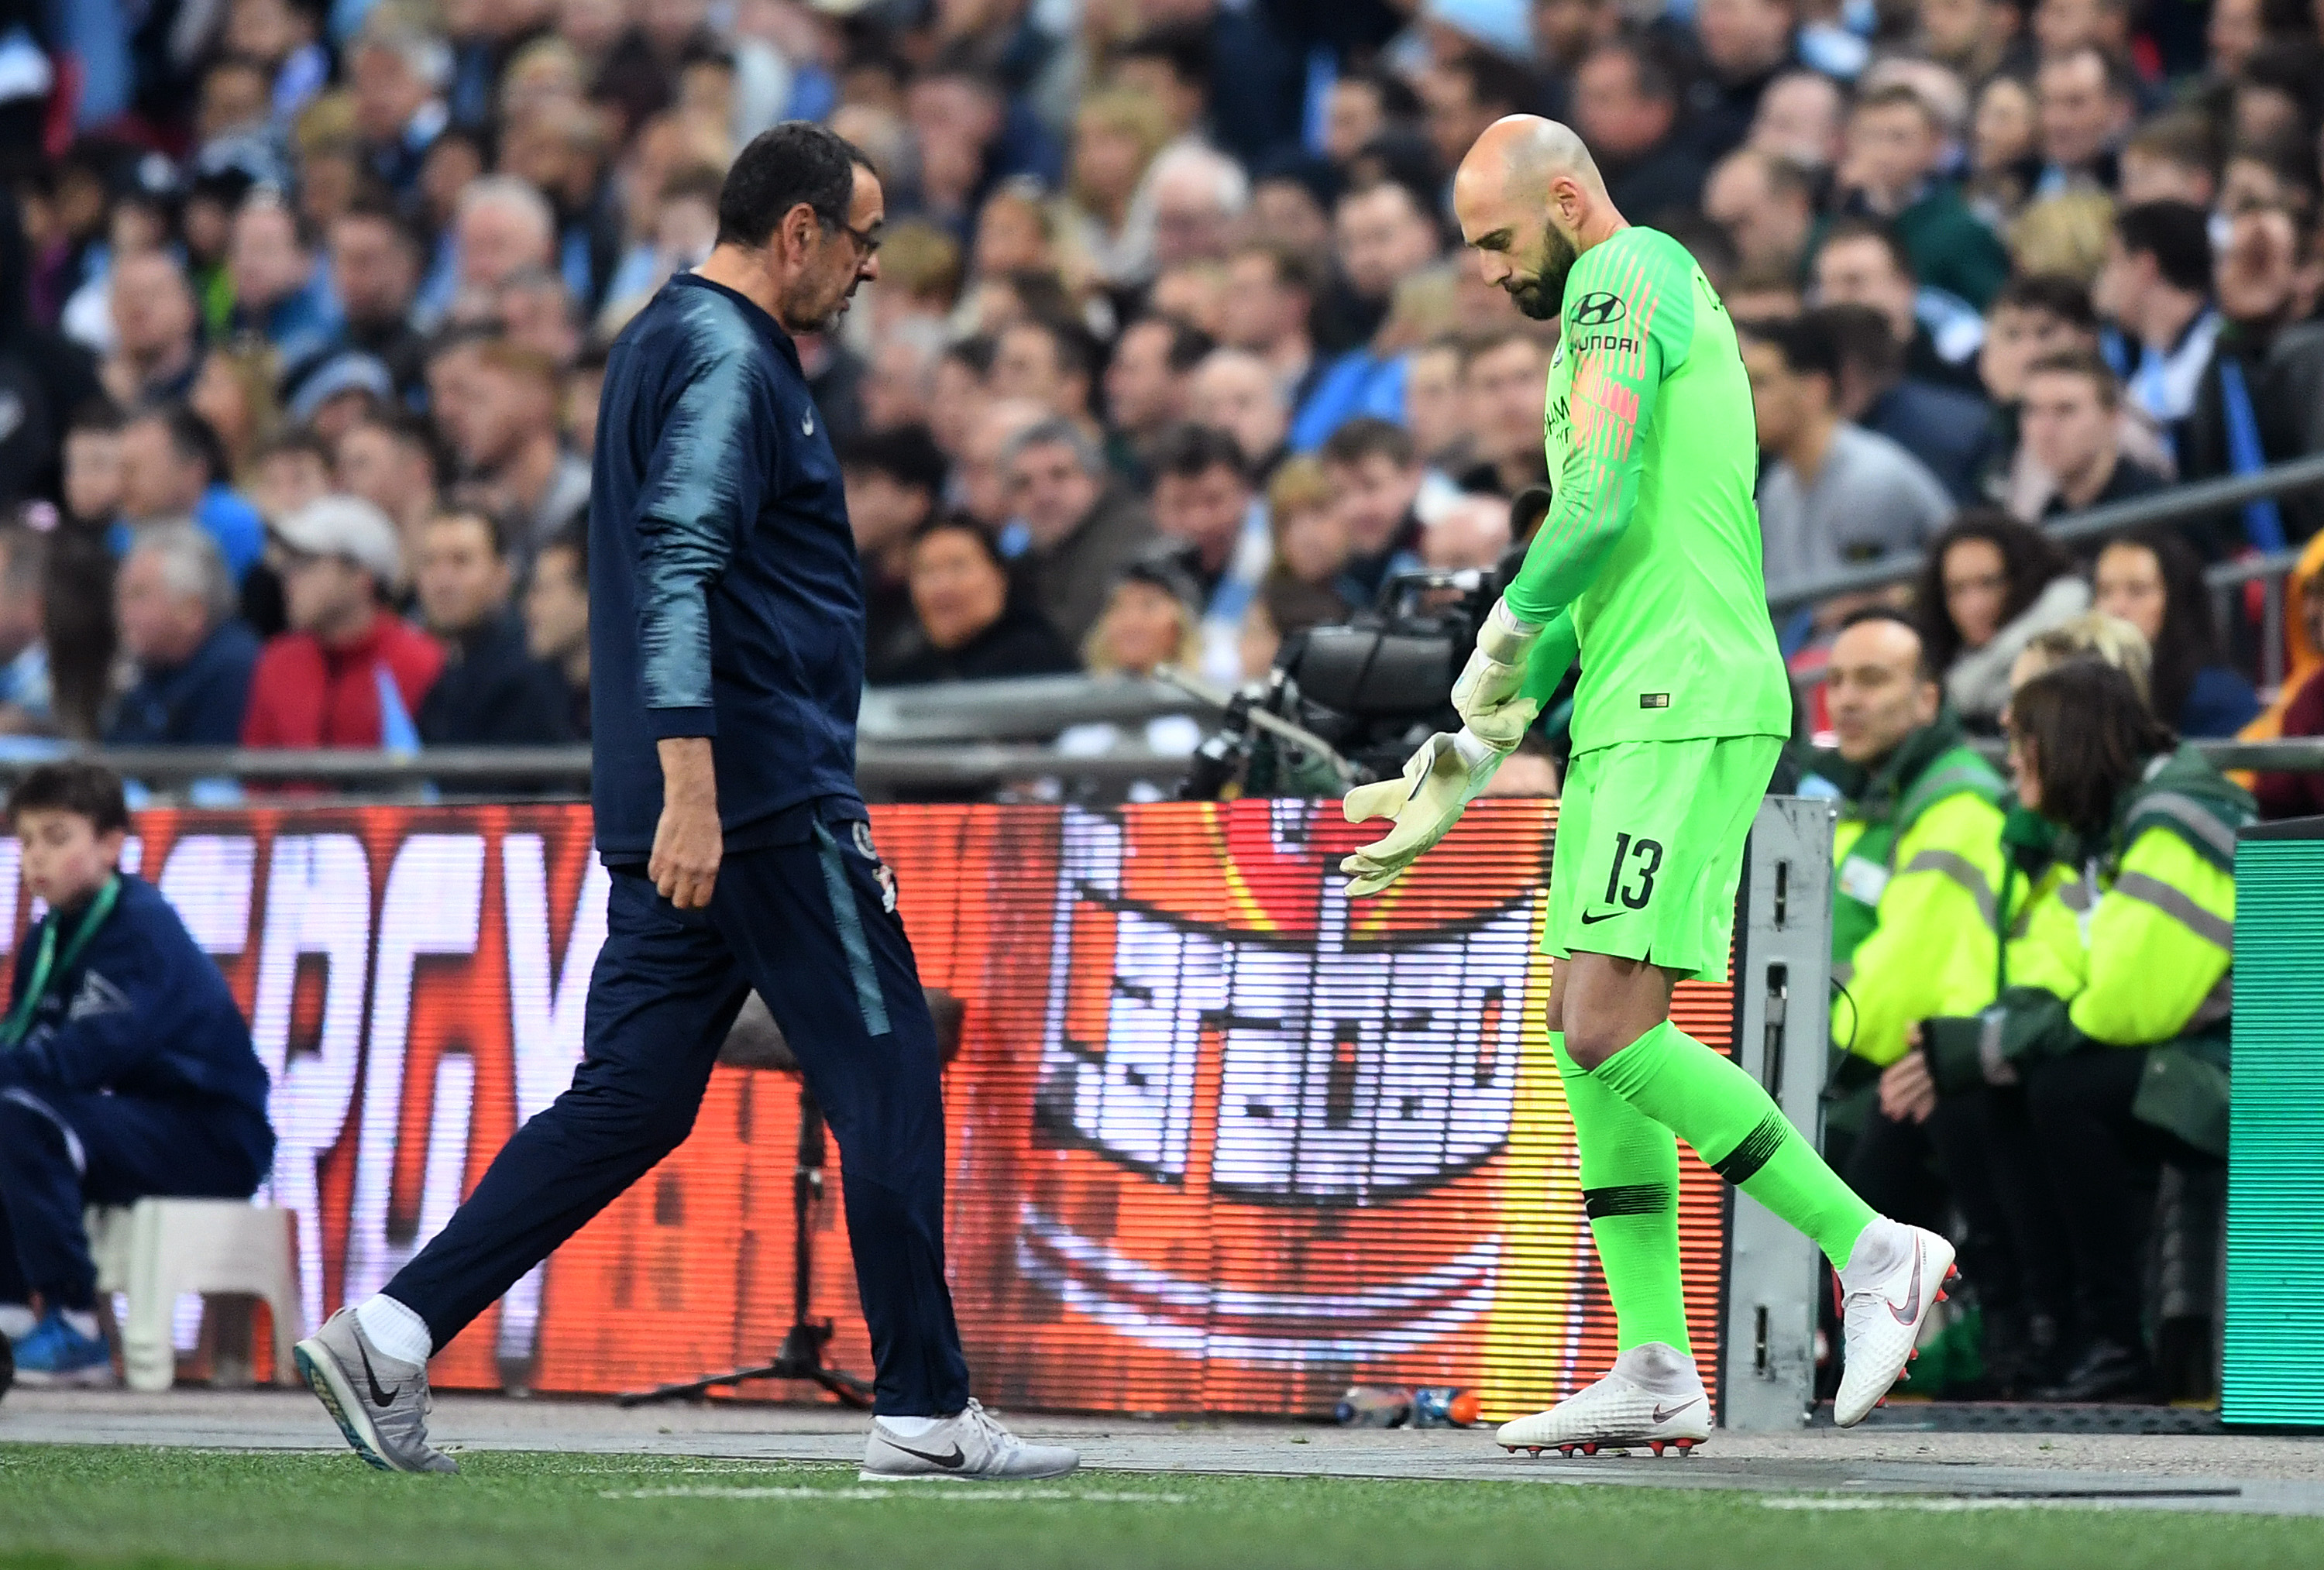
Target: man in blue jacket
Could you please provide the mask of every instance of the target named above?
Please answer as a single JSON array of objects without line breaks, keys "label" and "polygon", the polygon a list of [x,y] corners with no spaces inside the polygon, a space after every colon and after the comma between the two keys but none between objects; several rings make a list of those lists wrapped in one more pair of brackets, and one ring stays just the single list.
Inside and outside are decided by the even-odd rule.
[{"label": "man in blue jacket", "polygon": [[114,595],[123,646],[136,665],[137,679],[121,699],[105,737],[114,746],[184,745],[230,747],[238,746],[260,641],[235,614],[236,596],[229,568],[208,534],[192,523],[166,521],[140,529],[120,570]]},{"label": "man in blue jacket", "polygon": [[731,167],[719,198],[719,239],[703,267],[671,279],[613,344],[600,410],[589,515],[594,800],[598,849],[612,873],[605,939],[591,978],[582,1061],[570,1089],[519,1129],[447,1226],[378,1293],[338,1313],[296,1350],[300,1369],[361,1456],[383,1470],[454,1472],[425,1436],[428,1358],[687,1137],[723,1041],[753,988],[771,1008],[840,1146],[848,1231],[876,1372],[865,1477],[1016,1478],[1056,1475],[1078,1464],[1072,1450],[1022,1444],[973,1400],[944,1273],[945,1135],[937,1037],[854,777],[855,721],[864,664],[864,596],[835,454],[804,375],[792,335],[831,328],[859,283],[876,277],[883,193],[863,154],[822,126],[793,120],[760,134]]},{"label": "man in blue jacket", "polygon": [[7,821],[21,841],[23,883],[51,907],[17,949],[10,1005],[0,1025],[0,1322],[13,1321],[18,1376],[25,1384],[109,1384],[112,1363],[94,1315],[95,1271],[82,1219],[85,1204],[124,1205],[152,1195],[240,1198],[253,1194],[271,1166],[274,1143],[266,1111],[269,1079],[222,975],[154,886],[118,869],[128,822],[120,779],[97,765],[70,760],[32,769],[8,798]]}]

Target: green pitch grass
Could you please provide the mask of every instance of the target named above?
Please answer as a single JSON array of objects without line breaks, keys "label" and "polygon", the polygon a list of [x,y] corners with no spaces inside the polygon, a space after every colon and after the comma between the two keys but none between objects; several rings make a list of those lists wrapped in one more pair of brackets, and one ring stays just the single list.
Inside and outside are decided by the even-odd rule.
[{"label": "green pitch grass", "polygon": [[890,1570],[1075,1570],[1137,1566],[1553,1570],[1683,1570],[1841,1565],[1849,1570],[2092,1566],[2110,1570],[2324,1565],[2324,1520],[2070,1509],[1819,1510],[1772,1505],[1747,1493],[1528,1483],[1356,1481],[1101,1473],[1019,1488],[868,1488],[847,1468],[682,1459],[469,1453],[456,1479],[374,1474],[348,1455],[0,1446],[0,1566],[410,1566],[416,1570],[686,1570],[692,1566]]}]

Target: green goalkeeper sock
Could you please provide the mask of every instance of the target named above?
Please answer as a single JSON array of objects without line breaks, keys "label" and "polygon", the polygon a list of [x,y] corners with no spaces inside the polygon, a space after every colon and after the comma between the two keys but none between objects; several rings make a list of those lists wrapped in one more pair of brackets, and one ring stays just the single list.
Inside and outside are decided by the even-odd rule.
[{"label": "green goalkeeper sock", "polygon": [[1642,1344],[1659,1341],[1692,1355],[1682,1287],[1676,1209],[1678,1178],[1676,1144],[1669,1130],[1647,1117],[1574,1063],[1566,1051],[1562,1033],[1551,1033],[1550,1041],[1579,1145],[1585,1210],[1618,1320],[1618,1349],[1624,1353]]},{"label": "green goalkeeper sock", "polygon": [[1665,1021],[1599,1065],[1590,1075],[1636,1109],[1682,1136],[1720,1175],[1816,1242],[1835,1268],[1843,1267],[1875,1213],[1824,1161],[1783,1115],[1761,1086],[1736,1064]]}]

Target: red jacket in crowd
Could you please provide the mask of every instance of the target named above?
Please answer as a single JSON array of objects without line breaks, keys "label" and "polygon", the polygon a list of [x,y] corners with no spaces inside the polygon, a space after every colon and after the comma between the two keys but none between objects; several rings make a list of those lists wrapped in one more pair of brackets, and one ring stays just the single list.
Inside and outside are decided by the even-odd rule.
[{"label": "red jacket in crowd", "polygon": [[312,633],[291,630],[267,642],[254,667],[242,732],[242,744],[252,748],[379,748],[384,741],[379,673],[383,667],[392,679],[407,715],[414,715],[444,666],[445,655],[434,639],[395,615],[383,611],[375,616],[370,633],[354,644],[328,648]]}]

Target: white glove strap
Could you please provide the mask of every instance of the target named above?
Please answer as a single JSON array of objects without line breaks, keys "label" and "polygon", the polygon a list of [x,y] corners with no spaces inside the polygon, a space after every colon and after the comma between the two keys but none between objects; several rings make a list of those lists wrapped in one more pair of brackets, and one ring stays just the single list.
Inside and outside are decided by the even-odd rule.
[{"label": "white glove strap", "polygon": [[1545,629],[1539,625],[1521,621],[1510,610],[1505,598],[1495,602],[1479,632],[1476,647],[1497,664],[1524,666],[1532,646]]}]

